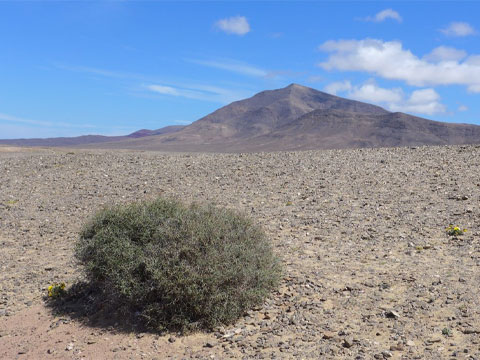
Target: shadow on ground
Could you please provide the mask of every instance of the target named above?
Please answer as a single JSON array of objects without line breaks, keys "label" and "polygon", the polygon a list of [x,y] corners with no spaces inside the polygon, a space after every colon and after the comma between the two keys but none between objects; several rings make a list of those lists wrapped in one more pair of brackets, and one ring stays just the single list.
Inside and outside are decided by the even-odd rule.
[{"label": "shadow on ground", "polygon": [[113,331],[127,333],[139,333],[141,332],[160,333],[160,331],[155,331],[147,327],[139,313],[133,309],[129,309],[108,297],[102,289],[87,282],[78,282],[71,287],[61,296],[57,298],[46,298],[45,304],[54,316],[63,317],[69,317],[91,327],[107,329]]}]

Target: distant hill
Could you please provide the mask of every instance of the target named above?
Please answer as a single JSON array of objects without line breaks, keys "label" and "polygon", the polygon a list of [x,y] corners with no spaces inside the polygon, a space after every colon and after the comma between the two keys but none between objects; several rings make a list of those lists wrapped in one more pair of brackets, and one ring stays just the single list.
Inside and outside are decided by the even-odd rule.
[{"label": "distant hill", "polygon": [[142,138],[140,137],[159,135],[172,133],[180,130],[185,126],[183,125],[170,125],[172,126],[168,126],[155,130],[142,129],[128,135],[125,137],[132,138]]},{"label": "distant hill", "polygon": [[155,130],[142,129],[128,135],[121,136],[86,135],[74,137],[41,138],[23,139],[14,139],[0,140],[0,144],[20,146],[34,146],[57,147],[63,147],[78,146],[111,142],[115,142],[135,138],[173,133],[173,132],[178,131],[184,127],[183,125],[174,125],[165,127]]},{"label": "distant hill", "polygon": [[123,148],[171,151],[207,151],[230,152],[270,151],[370,147],[387,147],[429,145],[446,145],[480,143],[480,126],[475,125],[438,122],[398,112],[390,112],[378,106],[334,96],[314,89],[295,84],[291,84],[285,88],[261,92],[248,99],[237,101],[219,109],[174,133],[117,142],[100,144],[104,148]]},{"label": "distant hill", "polygon": [[19,140],[9,140],[8,144],[17,145],[70,146],[94,148],[113,148],[170,151],[243,152],[372,147],[391,147],[425,145],[447,145],[480,143],[480,126],[468,124],[456,124],[433,121],[398,112],[393,113],[377,106],[332,95],[294,83],[282,89],[263,91],[250,98],[232,103],[217,110],[185,127],[169,127],[157,130],[140,130],[125,137],[112,137],[90,136],[70,138]]}]

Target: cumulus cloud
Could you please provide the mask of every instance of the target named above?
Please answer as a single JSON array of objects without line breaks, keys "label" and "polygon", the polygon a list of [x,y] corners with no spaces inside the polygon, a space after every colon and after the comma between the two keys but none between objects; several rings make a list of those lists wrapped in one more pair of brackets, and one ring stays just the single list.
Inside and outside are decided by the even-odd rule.
[{"label": "cumulus cloud", "polygon": [[475,29],[469,24],[465,22],[451,22],[446,28],[442,29],[440,29],[441,32],[448,36],[457,37],[462,37],[472,35],[476,33]]},{"label": "cumulus cloud", "polygon": [[423,57],[423,60],[435,62],[450,61],[459,61],[463,59],[467,56],[467,53],[463,50],[456,49],[451,47],[443,46],[439,46],[431,51],[431,52]]},{"label": "cumulus cloud", "polygon": [[439,102],[440,98],[439,94],[435,90],[431,88],[427,88],[413,91],[409,98],[402,103],[391,103],[389,109],[395,111],[411,112],[415,113],[431,115],[435,114],[444,113],[446,112],[446,107]]},{"label": "cumulus cloud", "polygon": [[375,82],[371,80],[358,87],[353,87],[350,91],[350,96],[355,99],[361,101],[367,102],[382,103],[392,104],[399,103],[403,100],[403,92],[401,88],[397,88],[389,89],[379,87]]},{"label": "cumulus cloud", "polygon": [[218,20],[214,25],[219,29],[229,34],[244,35],[250,31],[250,26],[247,20],[244,16],[236,16]]},{"label": "cumulus cloud", "polygon": [[417,90],[413,91],[410,96],[406,96],[401,88],[393,88],[389,89],[380,87],[375,81],[370,80],[363,84],[358,86],[352,85],[350,81],[336,82],[327,85],[324,89],[325,91],[335,95],[342,95],[355,100],[376,104],[382,106],[391,111],[398,111],[429,115],[445,113],[447,108],[440,101],[440,96],[435,90],[430,88]]},{"label": "cumulus cloud", "polygon": [[378,22],[382,22],[388,19],[392,19],[397,21],[398,22],[402,22],[402,18],[398,12],[392,9],[386,9],[379,12],[374,16],[370,16],[365,19],[367,21]]},{"label": "cumulus cloud", "polygon": [[[318,65],[326,70],[361,71],[377,75],[387,79],[402,80],[413,86],[457,85],[466,85],[470,92],[480,92],[480,55],[469,56],[462,61],[454,60],[435,62],[420,58],[407,49],[403,49],[402,43],[398,41],[385,41],[373,39],[364,39],[362,40],[350,40],[328,41],[320,46],[320,50],[330,53],[328,59]],[[443,50],[437,50],[436,56],[446,56],[447,51]],[[456,53],[457,58],[464,53]],[[453,56],[451,50],[449,55]]]},{"label": "cumulus cloud", "polygon": [[335,82],[331,83],[324,87],[324,91],[331,94],[336,95],[342,92],[349,91],[353,88],[350,81],[346,80],[342,82]]}]

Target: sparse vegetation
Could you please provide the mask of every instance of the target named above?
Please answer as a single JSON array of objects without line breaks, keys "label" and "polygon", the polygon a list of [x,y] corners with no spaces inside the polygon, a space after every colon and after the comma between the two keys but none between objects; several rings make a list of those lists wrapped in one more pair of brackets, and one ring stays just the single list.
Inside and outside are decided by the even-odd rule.
[{"label": "sparse vegetation", "polygon": [[66,294],[65,287],[66,286],[65,283],[61,282],[63,283],[54,283],[47,288],[48,293],[48,297],[51,298],[55,299],[61,297]]},{"label": "sparse vegetation", "polygon": [[218,325],[232,323],[252,307],[261,304],[270,291],[276,286],[280,276],[280,266],[263,231],[245,216],[229,210],[195,204],[187,206],[173,200],[159,199],[155,201],[108,207],[97,213],[86,225],[81,233],[76,249],[76,256],[85,266],[86,273],[90,281],[103,291],[108,301],[127,313],[138,313],[149,327],[159,330],[169,329],[194,330],[200,328],[212,328]]},{"label": "sparse vegetation", "polygon": [[463,235],[466,231],[467,233],[467,229],[461,229],[461,228],[457,226],[449,225],[450,226],[446,228],[446,231],[449,236],[458,236]]}]

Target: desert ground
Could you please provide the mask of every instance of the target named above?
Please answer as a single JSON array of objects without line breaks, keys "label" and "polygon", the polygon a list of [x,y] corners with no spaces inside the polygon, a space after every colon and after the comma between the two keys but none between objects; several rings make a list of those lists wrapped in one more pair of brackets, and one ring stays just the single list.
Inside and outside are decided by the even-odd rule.
[{"label": "desert ground", "polygon": [[[313,359],[480,359],[480,146],[427,147],[236,154],[197,154],[0,147],[0,359],[9,359]],[[158,196],[175,197],[187,202],[209,202],[246,212],[264,227],[284,265],[283,279],[279,287],[263,305],[251,311],[234,324],[210,333],[181,334],[128,331],[118,326],[57,313],[48,307],[47,288],[52,282],[66,282],[67,288],[83,277],[81,269],[73,257],[73,248],[82,224],[102,205],[154,198]],[[447,235],[445,229],[450,223],[468,231],[457,237]]]}]

